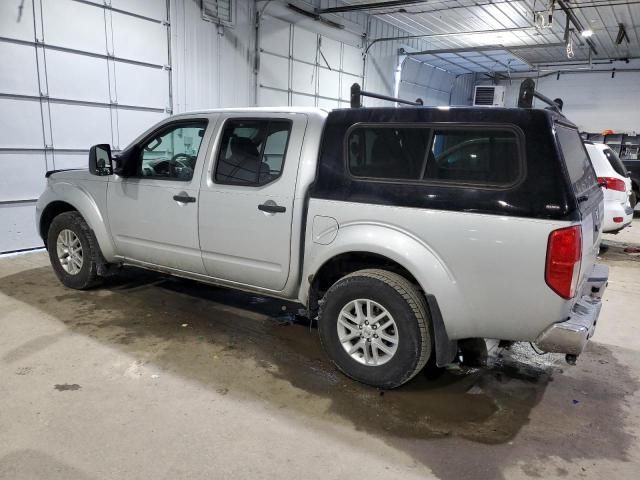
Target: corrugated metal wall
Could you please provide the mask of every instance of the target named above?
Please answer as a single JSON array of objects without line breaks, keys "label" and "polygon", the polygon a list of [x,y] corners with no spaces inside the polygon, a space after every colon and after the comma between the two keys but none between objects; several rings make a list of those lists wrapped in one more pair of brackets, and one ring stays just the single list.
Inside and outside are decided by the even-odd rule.
[{"label": "corrugated metal wall", "polygon": [[175,113],[206,108],[251,106],[255,104],[254,50],[255,46],[255,5],[254,1],[242,0],[235,2],[235,21],[232,27],[221,26],[202,19],[200,1],[188,0],[171,0],[171,36],[173,103]]},{"label": "corrugated metal wall", "polygon": [[455,81],[456,76],[442,69],[434,67],[419,61],[411,57],[407,57],[402,66],[402,74],[399,87],[399,97],[408,100],[422,99],[424,105],[431,106],[445,106],[449,104],[451,88]]},{"label": "corrugated metal wall", "polygon": [[476,74],[465,74],[463,75],[459,75],[454,81],[450,99],[450,105],[455,106],[467,106],[472,105],[473,99],[474,87],[476,83]]},{"label": "corrugated metal wall", "polygon": [[[601,73],[563,73],[558,79],[555,74],[536,80],[536,89],[549,98],[561,98],[564,103],[563,113],[582,130],[588,132],[600,132],[606,129],[610,129],[616,132],[640,132],[640,115],[638,111],[640,92],[640,72],[617,72],[613,78],[611,72]],[[498,84],[506,86],[505,107],[516,107],[520,85],[523,77],[510,81],[503,81]],[[547,105],[536,100],[534,106],[543,107]],[[637,65],[630,64],[629,68]]]},{"label": "corrugated metal wall", "polygon": [[[173,104],[175,113],[200,108],[210,108],[230,106],[248,106],[256,104],[255,47],[255,21],[256,9],[304,29],[364,50],[362,35],[366,34],[369,41],[379,38],[403,36],[407,33],[374,17],[358,12],[343,13],[332,17],[344,25],[345,29],[336,29],[295,13],[279,2],[253,2],[249,0],[237,0],[235,20],[233,27],[224,27],[202,20],[200,10],[200,2],[192,0],[171,0],[171,33],[173,76]],[[395,75],[399,48],[419,49],[426,47],[422,41],[414,40],[377,42],[367,53],[364,70],[364,89],[393,96],[395,86]],[[411,71],[404,89],[412,92],[419,90],[422,96],[433,100],[432,104],[447,104],[455,76],[435,74],[422,67],[421,72]],[[307,2],[293,2],[308,10],[337,6],[336,0],[311,0]],[[372,99],[365,99],[365,105],[388,105],[388,103]]]}]

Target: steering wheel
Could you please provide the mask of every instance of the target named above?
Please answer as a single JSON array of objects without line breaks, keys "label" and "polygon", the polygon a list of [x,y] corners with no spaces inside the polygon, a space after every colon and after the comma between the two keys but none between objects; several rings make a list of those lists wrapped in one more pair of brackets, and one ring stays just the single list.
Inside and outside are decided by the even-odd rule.
[{"label": "steering wheel", "polygon": [[178,158],[184,158],[188,160],[191,156],[185,153],[177,153],[171,158],[170,162],[175,164],[176,163],[177,163]]},{"label": "steering wheel", "polygon": [[[170,166],[172,175],[180,177],[183,176],[188,176],[193,173],[193,167],[191,166],[189,160],[193,157],[185,153],[178,153],[173,155],[170,161],[168,162]],[[187,161],[178,161],[182,158]]]}]

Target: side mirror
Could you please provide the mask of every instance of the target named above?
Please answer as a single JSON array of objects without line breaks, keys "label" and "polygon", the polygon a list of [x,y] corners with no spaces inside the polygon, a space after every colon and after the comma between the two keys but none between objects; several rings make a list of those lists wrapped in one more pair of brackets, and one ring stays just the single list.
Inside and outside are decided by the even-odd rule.
[{"label": "side mirror", "polygon": [[110,145],[106,144],[99,144],[91,147],[89,154],[89,170],[91,174],[99,176],[111,175],[113,172],[111,150]]}]

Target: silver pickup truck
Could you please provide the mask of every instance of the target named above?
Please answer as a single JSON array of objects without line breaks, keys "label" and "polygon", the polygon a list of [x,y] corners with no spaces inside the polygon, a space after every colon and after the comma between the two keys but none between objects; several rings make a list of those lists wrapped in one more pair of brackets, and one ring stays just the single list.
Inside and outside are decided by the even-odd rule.
[{"label": "silver pickup truck", "polygon": [[322,346],[339,369],[354,379],[379,388],[395,388],[415,376],[428,362],[442,366],[454,361],[460,339],[481,338],[533,342],[544,351],[565,353],[571,363],[582,352],[595,327],[608,274],[607,268],[595,263],[601,237],[602,194],[576,127],[557,112],[533,109],[400,107],[396,108],[350,108],[331,111],[305,108],[263,108],[210,110],[172,116],[142,134],[113,160],[109,145],[96,145],[90,152],[89,171],[48,172],[48,184],[37,205],[37,223],[59,280],[69,288],[93,288],[114,266],[133,265],[213,284],[299,302],[317,319]]}]

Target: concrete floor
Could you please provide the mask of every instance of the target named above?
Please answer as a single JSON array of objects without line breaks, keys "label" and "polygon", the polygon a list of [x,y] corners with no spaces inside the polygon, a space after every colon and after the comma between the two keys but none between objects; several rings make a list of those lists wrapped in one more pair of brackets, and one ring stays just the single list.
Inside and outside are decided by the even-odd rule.
[{"label": "concrete floor", "polygon": [[632,228],[607,240],[612,247],[601,258],[611,266],[610,284],[596,335],[576,367],[568,367],[560,356],[537,356],[527,344],[495,356],[489,368],[453,368],[434,382],[420,376],[399,390],[381,392],[353,383],[334,370],[321,352],[316,330],[285,315],[296,306],[133,270],[101,289],[83,293],[63,288],[55,279],[43,252],[0,259],[0,479],[193,479],[438,478],[446,480],[544,478],[637,478],[640,461],[640,258],[623,253],[624,242],[640,244],[640,219]]}]

